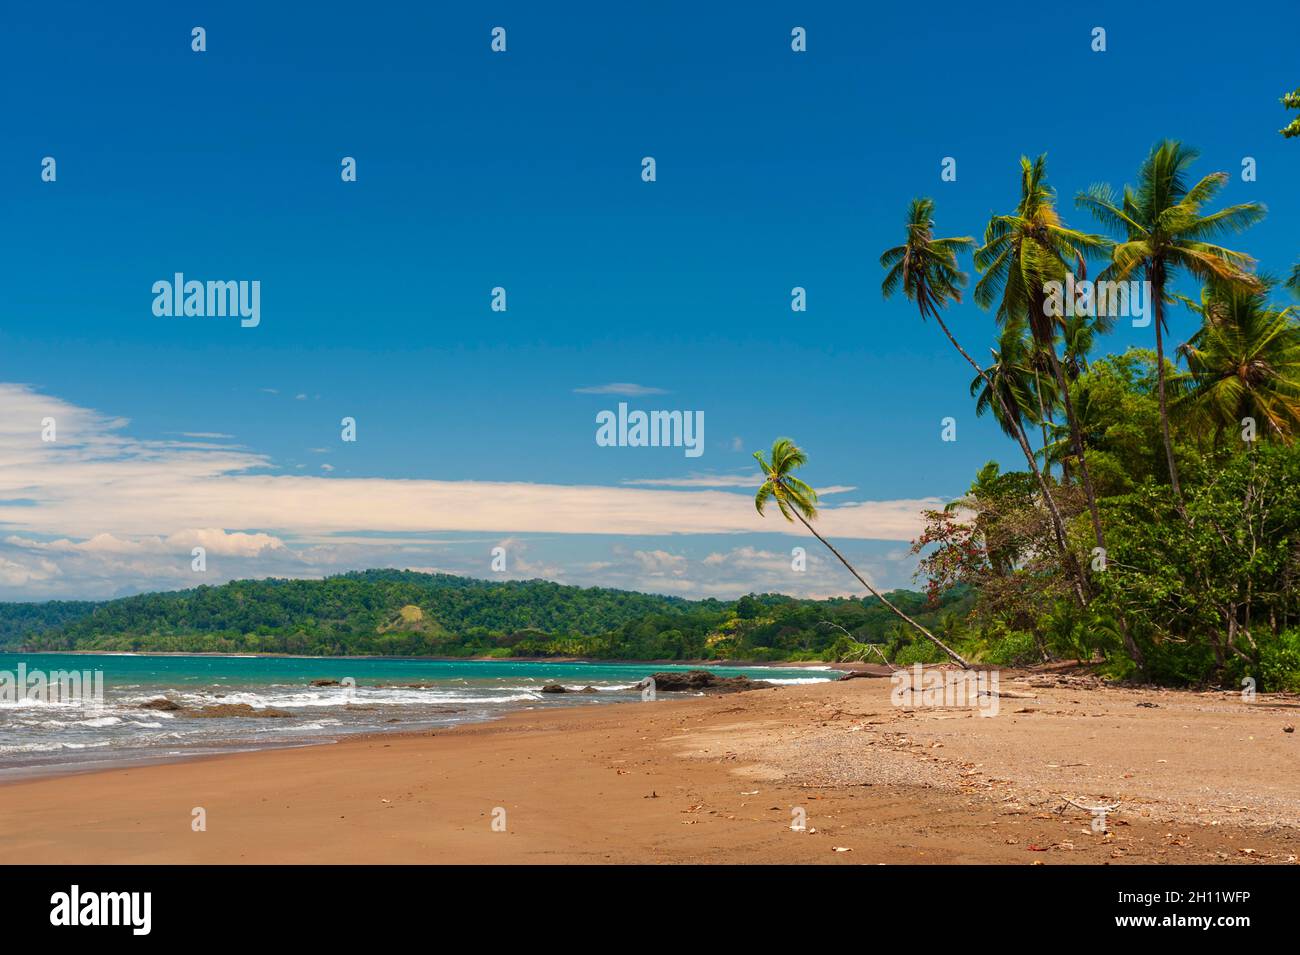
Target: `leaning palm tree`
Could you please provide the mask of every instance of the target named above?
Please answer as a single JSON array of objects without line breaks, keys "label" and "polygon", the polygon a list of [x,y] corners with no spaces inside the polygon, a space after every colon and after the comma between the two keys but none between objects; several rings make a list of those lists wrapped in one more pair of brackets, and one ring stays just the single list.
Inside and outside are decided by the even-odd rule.
[{"label": "leaning palm tree", "polygon": [[1173,412],[1185,414],[1192,426],[1212,429],[1217,436],[1239,427],[1245,418],[1254,419],[1261,435],[1291,442],[1300,430],[1300,308],[1274,309],[1267,302],[1268,283],[1261,283],[1261,290],[1245,290],[1211,282],[1203,291],[1200,303],[1182,299],[1203,321],[1202,327],[1181,350],[1187,359],[1188,371],[1184,377],[1190,386],[1186,394],[1174,402]]},{"label": "leaning palm tree", "polygon": [[[906,298],[916,304],[922,319],[933,318],[954,347],[985,381],[1001,407],[1004,421],[1014,422],[1016,418],[987,373],[957,341],[942,318],[941,311],[952,303],[961,301],[961,289],[969,279],[957,266],[957,251],[975,245],[971,237],[937,238],[933,236],[933,199],[917,198],[910,203],[907,216],[905,244],[886,250],[880,257],[880,264],[888,270],[882,284],[882,292],[886,300],[901,288]],[[1051,519],[1056,547],[1063,560],[1069,563],[1069,548],[1063,519],[1022,428],[1017,425],[1012,436],[1016,439],[1037,482]],[[1082,603],[1087,601],[1081,579],[1075,579],[1076,594]]]},{"label": "leaning palm tree", "polygon": [[1055,207],[1055,192],[1046,183],[1046,155],[1035,158],[1021,157],[1021,197],[1014,213],[990,217],[982,245],[975,253],[975,265],[983,273],[973,292],[978,305],[990,309],[995,303],[998,322],[1026,321],[1038,351],[1044,356],[1062,401],[1098,547],[1104,546],[1104,537],[1096,498],[1064,368],[1056,352],[1057,337],[1063,330],[1063,317],[1048,314],[1048,282],[1064,282],[1067,274],[1073,270],[1085,278],[1084,256],[1100,254],[1110,246],[1106,238],[1070,229],[1063,223]]},{"label": "leaning palm tree", "polygon": [[1077,197],[1077,205],[1090,211],[1101,223],[1123,237],[1113,248],[1112,261],[1099,278],[1123,281],[1141,270],[1149,284],[1156,339],[1157,393],[1163,440],[1175,504],[1181,514],[1185,512],[1170,430],[1163,339],[1165,331],[1164,309],[1169,281],[1180,268],[1203,281],[1213,280],[1250,289],[1259,285],[1250,272],[1255,262],[1249,256],[1206,241],[1221,235],[1238,233],[1261,220],[1267,212],[1262,204],[1249,202],[1204,215],[1202,209],[1228,181],[1227,173],[1214,172],[1189,187],[1188,170],[1198,155],[1197,151],[1171,139],[1157,143],[1140,169],[1137,187],[1126,186],[1121,199],[1107,184],[1094,185]]},{"label": "leaning palm tree", "polygon": [[969,663],[926,628],[901,610],[867,582],[836,548],[813,528],[811,521],[817,517],[816,492],[807,484],[793,476],[793,472],[807,463],[806,454],[787,437],[775,440],[771,450],[771,462],[766,461],[760,451],[754,453],[765,478],[755,497],[755,506],[761,516],[770,501],[775,500],[782,515],[790,522],[797,518],[821,543],[827,547],[861,584],[887,608],[934,644],[956,663],[967,670],[971,667]]}]

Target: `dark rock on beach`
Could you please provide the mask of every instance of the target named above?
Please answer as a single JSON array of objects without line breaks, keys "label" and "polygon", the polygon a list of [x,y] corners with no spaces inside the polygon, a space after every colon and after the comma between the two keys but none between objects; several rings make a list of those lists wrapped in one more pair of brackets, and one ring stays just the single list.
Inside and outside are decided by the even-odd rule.
[{"label": "dark rock on beach", "polygon": [[541,688],[540,692],[550,694],[558,694],[570,692],[566,687],[560,684],[548,684]]},{"label": "dark rock on beach", "polygon": [[310,686],[315,687],[334,686],[341,685],[339,680],[331,679],[317,679],[310,681]]},{"label": "dark rock on beach", "polygon": [[710,692],[727,693],[775,687],[772,683],[760,680],[752,680],[745,676],[721,677],[705,670],[692,670],[681,672],[658,672],[637,684],[638,688],[646,686],[649,680],[654,680],[656,691],[677,692]]},{"label": "dark rock on beach", "polygon": [[257,708],[245,703],[237,704],[219,704],[181,711],[185,716],[201,718],[249,717],[262,718],[288,718],[294,715],[289,712],[268,707],[264,708]]},{"label": "dark rock on beach", "polygon": [[138,705],[138,708],[147,710],[168,711],[177,711],[183,709],[180,705],[167,698],[163,697],[146,701]]}]

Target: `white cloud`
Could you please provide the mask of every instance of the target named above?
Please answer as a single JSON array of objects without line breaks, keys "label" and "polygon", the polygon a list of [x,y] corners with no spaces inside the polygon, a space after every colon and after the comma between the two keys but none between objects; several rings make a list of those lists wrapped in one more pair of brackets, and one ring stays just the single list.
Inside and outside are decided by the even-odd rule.
[{"label": "white cloud", "polygon": [[282,540],[264,533],[228,532],[218,528],[202,528],[179,531],[164,538],[153,536],[142,537],[134,540],[120,538],[108,533],[99,533],[83,541],[76,541],[65,538],[43,541],[11,535],[4,539],[4,543],[16,549],[37,552],[109,556],[120,555],[171,554],[201,546],[210,554],[247,557],[286,546]]},{"label": "white cloud", "polygon": [[749,475],[723,475],[694,474],[682,477],[627,479],[621,482],[624,486],[649,486],[685,488],[689,487],[712,488],[742,488],[757,489],[762,479],[757,474]]},{"label": "white cloud", "polygon": [[643,571],[651,577],[673,576],[678,577],[684,576],[689,562],[685,556],[676,555],[663,550],[655,550],[651,551],[637,550],[633,555],[640,564]]},{"label": "white cloud", "polygon": [[0,584],[10,587],[23,588],[39,581],[44,581],[58,576],[60,571],[58,565],[48,559],[41,559],[27,563],[12,560],[0,556]]},{"label": "white cloud", "polygon": [[655,387],[645,386],[633,383],[616,382],[602,385],[575,388],[573,392],[581,394],[616,395],[631,397],[668,394],[666,390]]},{"label": "white cloud", "polygon": [[[76,580],[87,594],[110,595],[122,590],[194,585],[188,550],[197,543],[207,548],[216,576],[310,576],[367,566],[442,565],[447,554],[435,550],[460,533],[604,537],[775,533],[807,538],[802,525],[786,523],[775,510],[765,519],[755,513],[750,495],[752,479],[731,475],[645,480],[618,486],[339,477],[280,472],[268,455],[211,440],[147,440],[131,436],[126,419],[83,408],[24,386],[0,382],[0,532],[0,584],[47,594]],[[552,557],[512,560],[511,571],[554,578],[590,567],[588,583],[627,587],[654,578],[680,592],[744,584],[693,580],[701,563],[659,548],[644,548],[610,568],[590,551],[572,565]],[[823,507],[819,530],[835,539],[906,542],[918,535],[921,509],[941,505],[937,498],[865,502]],[[486,576],[487,555],[476,553],[472,560],[452,554],[447,566]],[[57,422],[57,441],[41,441],[42,418]],[[737,569],[759,557],[738,554]]]},{"label": "white cloud", "polygon": [[[756,473],[751,474],[729,475],[695,474],[682,477],[626,479],[621,482],[623,486],[638,486],[688,488],[742,488],[756,490],[762,482],[762,477]],[[857,490],[856,486],[833,485],[822,488],[816,488],[816,493],[820,496],[851,492]]]},{"label": "white cloud", "polygon": [[[716,490],[671,490],[514,482],[413,480],[397,478],[335,478],[265,473],[273,463],[268,457],[243,449],[135,439],[123,434],[127,422],[38,394],[23,386],[0,384],[0,400],[7,412],[0,424],[0,522],[28,532],[84,538],[107,532],[122,537],[169,534],[183,528],[209,526],[274,531],[315,540],[329,533],[365,531],[491,531],[645,535],[763,532],[804,533],[775,514],[765,519],[756,514],[747,496]],[[919,510],[940,505],[939,498],[855,502],[822,509],[821,526],[827,534],[843,538],[911,540],[921,526]],[[42,442],[39,422],[48,415],[58,421],[58,441]]]}]

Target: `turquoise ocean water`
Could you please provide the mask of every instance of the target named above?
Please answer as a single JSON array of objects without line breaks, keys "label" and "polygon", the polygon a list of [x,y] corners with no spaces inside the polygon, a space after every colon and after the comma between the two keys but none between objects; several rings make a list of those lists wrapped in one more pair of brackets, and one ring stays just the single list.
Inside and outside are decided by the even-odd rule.
[{"label": "turquoise ocean water", "polygon": [[[412,658],[306,658],[124,654],[0,654],[0,776],[83,769],[129,760],[183,757],[230,750],[325,742],[362,732],[413,730],[488,719],[514,709],[637,701],[641,695],[632,686],[651,672],[694,668],[654,664],[492,661],[446,661]],[[103,700],[59,699],[56,693],[37,700],[15,688],[22,671],[30,688],[40,673],[48,680],[58,671],[86,673],[89,688],[102,680]],[[256,709],[273,708],[291,714],[281,719],[240,716],[202,718],[140,706],[163,696],[188,710],[224,704],[246,704]],[[746,675],[782,683],[816,682],[839,676],[823,669],[708,666],[717,675]],[[541,687],[553,682],[575,690],[594,686],[595,693],[542,694]],[[344,685],[311,686],[313,680],[338,680]]]}]

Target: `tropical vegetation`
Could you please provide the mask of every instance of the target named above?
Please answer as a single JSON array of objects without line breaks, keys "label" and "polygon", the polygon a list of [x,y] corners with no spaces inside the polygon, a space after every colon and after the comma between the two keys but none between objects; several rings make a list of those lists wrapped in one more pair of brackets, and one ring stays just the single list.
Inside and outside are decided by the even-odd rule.
[{"label": "tropical vegetation", "polygon": [[[1300,689],[1300,309],[1277,299],[1283,285],[1300,294],[1300,265],[1284,283],[1258,272],[1255,260],[1234,241],[1267,214],[1258,202],[1215,207],[1228,178],[1224,172],[1194,173],[1198,153],[1183,143],[1156,142],[1129,186],[1092,185],[1078,192],[1074,206],[1097,222],[1096,234],[1066,224],[1047,174],[1047,157],[1021,158],[1017,201],[1010,212],[992,214],[978,246],[968,237],[936,238],[934,201],[914,198],[904,215],[905,241],[881,254],[885,298],[901,291],[975,370],[968,389],[977,415],[990,414],[1022,453],[1024,470],[1005,470],[995,461],[981,467],[965,495],[923,515],[925,528],[912,545],[932,604],[953,593],[971,594],[970,612],[939,640],[899,611],[899,630],[914,655],[957,662],[1019,663],[1080,659],[1116,676],[1170,682]],[[757,503],[771,499],[813,531],[815,499],[791,472],[808,464],[808,455],[784,437],[760,463],[768,478]],[[958,258],[970,249],[976,273],[973,303],[991,313],[995,333],[985,366],[956,338],[942,313],[960,303],[969,279]],[[1153,347],[1098,353],[1121,316],[1151,330]],[[1197,326],[1185,343],[1170,343],[1170,314],[1181,302]],[[1064,309],[1056,298],[1063,287],[1073,296]]]},{"label": "tropical vegetation", "polygon": [[[1073,213],[1094,224],[1068,223],[1044,156],[1023,159],[1008,181],[1007,203],[985,223],[980,240],[938,231],[934,200],[916,197],[906,208],[901,241],[881,253],[882,294],[903,296],[974,372],[967,386],[975,415],[990,415],[1017,450],[1012,468],[991,460],[976,472],[965,494],[921,515],[922,529],[912,546],[923,591],[881,591],[819,528],[819,498],[804,476],[810,456],[788,436],[756,455],[761,481],[754,505],[817,537],[867,597],[817,601],[754,593],[733,601],[693,600],[533,581],[494,582],[402,571],[370,571],[314,581],[268,579],[94,603],[0,604],[0,645],[48,649],[159,650],[468,656],[576,656],[631,659],[856,660],[1008,665],[1077,659],[1117,678],[1300,690],[1300,308],[1285,298],[1300,293],[1300,262],[1278,279],[1261,271],[1239,241],[1267,212],[1259,202],[1219,203],[1228,175],[1197,170],[1198,153],[1183,143],[1164,139],[1153,146],[1128,186],[1092,184],[1076,193]],[[986,312],[987,345],[974,350],[958,339],[949,318],[969,287],[975,314]],[[1106,351],[1122,319],[1141,331],[1142,345]],[[1173,317],[1191,322],[1185,342],[1171,338]],[[975,282],[961,265],[970,256]]]}]

